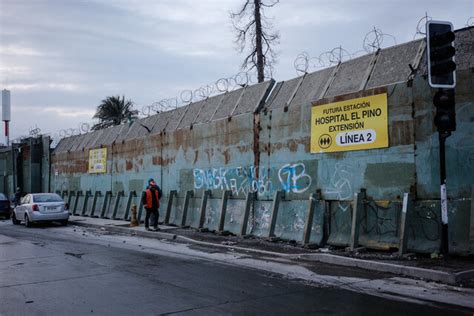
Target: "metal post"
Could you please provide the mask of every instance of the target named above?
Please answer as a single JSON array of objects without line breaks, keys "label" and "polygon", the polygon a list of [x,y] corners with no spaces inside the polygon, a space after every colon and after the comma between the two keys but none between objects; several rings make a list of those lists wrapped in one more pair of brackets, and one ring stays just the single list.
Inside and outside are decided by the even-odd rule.
[{"label": "metal post", "polygon": [[100,217],[103,218],[105,217],[107,208],[108,208],[109,199],[112,197],[112,191],[106,191],[103,203]]},{"label": "metal post", "polygon": [[72,215],[72,207],[71,209],[72,204],[71,206],[72,197],[75,196],[75,191],[69,191],[68,195],[68,199],[67,203],[69,207],[70,212]]},{"label": "metal post", "polygon": [[201,200],[200,214],[199,229],[202,229],[204,225],[206,213],[207,201],[208,199],[211,195],[211,190],[205,190],[203,193],[202,202]]},{"label": "metal post", "polygon": [[246,199],[246,204],[243,219],[241,225],[240,235],[244,237],[247,233],[248,220],[249,218],[250,212],[253,202],[256,198],[256,193],[254,192],[248,192]]},{"label": "metal post", "polygon": [[194,193],[192,190],[187,190],[189,191],[186,191],[184,204],[183,209],[182,219],[181,222],[181,226],[184,227],[186,226],[186,222],[189,205],[190,198],[193,197]]},{"label": "metal post", "polygon": [[9,121],[4,121],[5,125],[5,136],[6,146],[8,147],[10,142],[9,141]]},{"label": "metal post", "polygon": [[362,188],[360,193],[354,193],[353,207],[352,220],[350,245],[349,246],[351,251],[357,248],[359,240],[360,230],[360,219],[363,215],[364,201],[366,197],[365,194],[365,190]]},{"label": "metal post", "polygon": [[[126,210],[124,216],[124,220],[128,220],[129,215],[132,204],[133,198],[137,196],[136,193],[136,191],[130,191],[129,194],[127,202]],[[136,212],[136,204],[135,207],[135,216],[137,215]],[[135,218],[136,220],[136,217]]]},{"label": "metal post", "polygon": [[303,241],[303,245],[305,245],[309,244],[311,236],[312,227],[314,215],[315,207],[318,199],[318,195],[315,193],[311,193],[309,199],[309,204],[308,213],[305,225],[304,232]]},{"label": "metal post", "polygon": [[470,244],[470,254],[474,254],[474,184],[471,189],[471,198],[470,217],[470,232],[469,236]]},{"label": "metal post", "polygon": [[171,190],[169,196],[169,198],[166,212],[164,222],[165,225],[169,224],[169,220],[170,218],[173,201],[174,196],[177,195],[177,191],[175,190]]},{"label": "metal post", "polygon": [[77,192],[74,202],[73,211],[73,215],[77,215],[77,208],[80,197],[83,196],[83,192],[81,190]]},{"label": "metal post", "polygon": [[124,195],[124,191],[122,190],[117,193],[117,195],[113,211],[112,217],[115,221],[117,213],[120,202],[121,197],[125,196]]},{"label": "metal post", "polygon": [[90,216],[90,217],[94,217],[94,215],[97,203],[98,197],[102,196],[101,191],[96,191],[94,195],[94,197],[91,211]]},{"label": "metal post", "polygon": [[218,230],[219,232],[223,232],[224,230],[225,221],[227,205],[227,202],[229,198],[232,194],[232,191],[228,190],[224,190],[223,192],[221,206],[221,211],[219,225]]},{"label": "metal post", "polygon": [[441,253],[445,255],[449,254],[448,237],[448,213],[447,200],[446,177],[446,170],[445,147],[445,142],[446,138],[450,136],[450,132],[445,133],[439,133],[440,167],[440,188],[441,210],[441,217],[442,221],[441,234]]},{"label": "metal post", "polygon": [[406,253],[407,247],[408,234],[407,233],[407,220],[409,217],[412,210],[412,196],[408,193],[404,193],[403,203],[401,217],[400,221],[399,244],[399,255],[404,255],[402,254]]},{"label": "metal post", "polygon": [[280,191],[276,191],[274,197],[272,209],[271,221],[270,226],[268,237],[273,238],[271,237],[275,237],[274,233],[278,215],[279,205],[281,200],[284,199],[285,193],[285,191],[281,190]]},{"label": "metal post", "polygon": [[88,201],[90,196],[92,196],[92,192],[89,190],[87,190],[85,196],[83,206],[81,213],[81,216],[84,216],[86,212],[87,206]]}]

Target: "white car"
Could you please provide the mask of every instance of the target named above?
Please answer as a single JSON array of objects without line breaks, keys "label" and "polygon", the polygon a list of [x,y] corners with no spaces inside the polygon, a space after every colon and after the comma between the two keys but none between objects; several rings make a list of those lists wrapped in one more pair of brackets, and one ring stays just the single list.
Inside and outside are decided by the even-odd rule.
[{"label": "white car", "polygon": [[17,225],[24,221],[26,227],[30,227],[34,222],[46,222],[59,221],[63,225],[68,225],[69,213],[68,206],[58,194],[54,193],[34,193],[32,194],[28,194],[21,199],[21,204],[15,207],[12,213],[11,219],[13,224]]}]

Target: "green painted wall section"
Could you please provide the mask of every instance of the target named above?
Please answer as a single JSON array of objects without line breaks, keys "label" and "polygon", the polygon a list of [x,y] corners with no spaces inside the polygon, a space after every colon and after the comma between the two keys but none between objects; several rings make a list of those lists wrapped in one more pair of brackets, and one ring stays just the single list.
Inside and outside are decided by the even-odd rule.
[{"label": "green painted wall section", "polygon": [[[229,200],[224,228],[236,234],[240,231],[247,194],[255,192],[257,196],[250,213],[248,232],[256,236],[267,237],[271,229],[272,208],[275,191],[285,190],[285,198],[281,201],[274,231],[277,237],[301,242],[307,217],[309,196],[319,190],[328,208],[316,209],[311,240],[319,243],[327,237],[329,245],[347,246],[350,240],[352,212],[351,203],[355,193],[365,188],[367,195],[360,222],[360,244],[372,248],[390,249],[398,247],[402,194],[410,192],[416,196],[416,202],[409,219],[409,249],[418,252],[432,252],[439,249],[439,170],[437,133],[433,125],[434,109],[432,102],[433,92],[422,75],[411,81],[393,84],[378,88],[387,92],[389,113],[389,147],[370,150],[317,154],[309,153],[311,102],[297,95],[298,103],[287,102],[299,79],[283,84],[269,107],[264,106],[257,116],[252,113],[245,113],[228,118],[197,124],[192,127],[172,130],[108,145],[108,159],[107,174],[93,175],[86,173],[87,152],[58,152],[53,156],[52,171],[52,190],[113,191],[114,196],[120,191],[142,191],[149,177],[155,177],[165,192],[160,218],[163,219],[169,192],[176,189],[179,195],[173,202],[170,223],[181,225],[186,190],[193,190],[186,224],[198,227],[199,209],[204,190],[211,190],[212,194],[207,204],[204,227],[214,231],[218,229],[221,211],[221,198],[224,190],[231,190],[234,196]],[[474,182],[474,73],[471,69],[458,71],[458,86],[456,90],[458,128],[447,141],[448,195],[450,199],[450,251],[457,253],[468,254],[469,236],[471,186]],[[301,88],[308,94],[318,86],[317,82],[312,85],[304,83],[310,76],[304,78]],[[329,220],[329,230],[324,237],[324,218]],[[354,97],[360,92],[354,92],[347,97]]]}]

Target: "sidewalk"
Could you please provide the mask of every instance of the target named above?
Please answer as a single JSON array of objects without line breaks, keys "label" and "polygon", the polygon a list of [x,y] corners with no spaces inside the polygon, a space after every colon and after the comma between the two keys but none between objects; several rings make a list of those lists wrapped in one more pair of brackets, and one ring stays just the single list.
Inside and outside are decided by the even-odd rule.
[{"label": "sidewalk", "polygon": [[454,257],[447,260],[429,258],[412,254],[401,258],[385,253],[365,252],[362,248],[360,253],[349,253],[342,250],[324,248],[318,249],[306,249],[288,241],[278,241],[274,242],[259,238],[245,238],[234,236],[225,236],[207,232],[199,232],[194,229],[160,225],[160,232],[146,231],[142,223],[139,227],[130,227],[130,223],[122,220],[114,220],[76,216],[70,216],[70,225],[91,227],[114,233],[150,238],[172,240],[180,242],[230,249],[234,251],[242,251],[268,255],[278,257],[284,257],[295,261],[314,262],[320,262],[329,264],[363,269],[373,271],[390,273],[403,276],[454,285],[461,285],[474,288],[474,257]]}]

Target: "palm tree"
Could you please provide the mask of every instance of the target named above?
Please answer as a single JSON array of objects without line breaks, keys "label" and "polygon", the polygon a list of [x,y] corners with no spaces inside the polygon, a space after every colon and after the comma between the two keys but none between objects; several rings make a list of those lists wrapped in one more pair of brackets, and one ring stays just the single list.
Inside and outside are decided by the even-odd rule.
[{"label": "palm tree", "polygon": [[120,97],[121,96],[109,96],[105,98],[97,108],[95,115],[92,117],[95,119],[99,119],[99,122],[93,125],[92,130],[98,130],[123,123],[138,118],[138,110],[133,109],[133,102],[130,100],[125,100],[124,96]]}]

